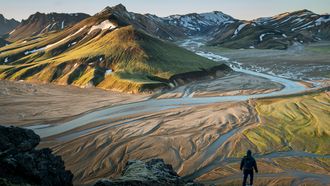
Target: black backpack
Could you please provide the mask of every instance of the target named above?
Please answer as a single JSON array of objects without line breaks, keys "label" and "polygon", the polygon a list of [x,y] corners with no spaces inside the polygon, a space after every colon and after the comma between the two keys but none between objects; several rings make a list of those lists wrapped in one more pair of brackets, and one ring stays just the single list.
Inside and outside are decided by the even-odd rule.
[{"label": "black backpack", "polygon": [[255,160],[251,157],[245,157],[244,160],[243,168],[247,170],[252,170],[254,166],[254,162]]}]

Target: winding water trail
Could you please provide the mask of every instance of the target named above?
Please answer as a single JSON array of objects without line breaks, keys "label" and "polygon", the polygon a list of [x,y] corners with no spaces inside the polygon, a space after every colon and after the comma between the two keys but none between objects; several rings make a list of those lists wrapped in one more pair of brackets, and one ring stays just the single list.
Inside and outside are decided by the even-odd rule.
[{"label": "winding water trail", "polygon": [[[307,88],[298,82],[280,77],[244,69],[236,62],[222,56],[209,52],[197,51],[201,43],[195,42],[193,48],[189,48],[197,54],[215,61],[228,64],[234,71],[245,73],[251,75],[262,77],[283,85],[283,89],[268,93],[248,95],[223,96],[211,97],[201,97],[195,98],[191,96],[195,93],[188,89],[185,92],[185,96],[181,98],[161,99],[151,99],[143,101],[130,103],[101,109],[82,114],[69,121],[55,125],[44,124],[27,127],[33,130],[43,138],[60,134],[95,122],[109,120],[115,120],[121,118],[120,122],[107,125],[103,125],[76,131],[67,135],[63,135],[57,139],[61,141],[67,141],[78,137],[81,135],[101,129],[105,127],[110,128],[129,124],[137,119],[129,117],[138,115],[141,116],[146,113],[153,113],[165,110],[181,107],[231,101],[243,101],[254,98],[261,98],[286,95],[298,93],[307,90]],[[221,136],[210,145],[205,151],[199,163],[201,163],[206,159],[216,152],[217,149],[222,145],[231,137],[242,130],[242,128],[236,128]],[[223,164],[230,162],[237,162],[240,160],[233,158],[219,157],[211,163],[205,166],[200,168],[190,175],[185,176],[186,179],[194,179],[206,173]],[[258,158],[295,157],[326,158],[330,158],[330,155],[321,155],[303,152],[293,151],[286,152],[276,152],[269,154],[255,156]]]},{"label": "winding water trail", "polygon": [[216,54],[210,52],[194,51],[199,55],[221,62],[225,62],[231,66],[233,70],[244,73],[269,79],[270,80],[281,84],[285,87],[278,91],[267,93],[248,95],[223,96],[215,97],[201,97],[197,98],[191,97],[164,99],[153,99],[137,102],[105,108],[101,110],[94,111],[81,115],[70,121],[56,125],[50,126],[46,124],[42,125],[46,127],[39,128],[34,126],[26,127],[32,129],[43,138],[59,134],[94,122],[106,120],[119,118],[135,114],[140,114],[160,111],[179,107],[214,103],[232,101],[244,101],[253,98],[257,98],[279,96],[297,93],[306,90],[304,86],[297,82],[283,78],[249,70],[243,69],[232,63],[228,59]]}]

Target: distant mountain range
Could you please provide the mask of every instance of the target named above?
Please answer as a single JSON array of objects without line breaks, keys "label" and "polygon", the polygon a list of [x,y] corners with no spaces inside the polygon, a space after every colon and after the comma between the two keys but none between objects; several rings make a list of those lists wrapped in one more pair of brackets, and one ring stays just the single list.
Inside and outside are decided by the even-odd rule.
[{"label": "distant mountain range", "polygon": [[305,43],[316,42],[322,40],[330,40],[330,15],[319,15],[307,10],[302,10],[289,13],[285,13],[270,17],[261,18],[250,21],[237,21],[234,25],[215,34],[213,39],[208,43],[211,44],[231,48],[259,48],[268,49],[272,48],[279,49],[285,49],[295,43]]},{"label": "distant mountain range", "polygon": [[[285,49],[294,43],[316,42],[320,40],[330,40],[330,15],[319,15],[307,10],[302,10],[294,12],[289,12],[270,17],[259,18],[251,21],[239,20],[221,12],[217,11],[199,14],[194,13],[183,15],[174,15],[166,17],[159,17],[155,15],[147,14],[140,14],[127,11],[122,4],[112,7],[107,7],[102,11],[107,11],[111,9],[113,15],[121,21],[134,26],[137,29],[142,30],[151,35],[166,40],[173,41],[186,38],[193,36],[205,37],[210,45],[217,45],[230,48],[266,48]],[[5,37],[7,41],[13,41],[49,32],[58,31],[71,26],[88,17],[90,15],[80,13],[70,14],[61,14],[55,13],[45,14],[37,12],[21,23],[14,20],[7,20],[0,14],[0,34],[11,33]]]},{"label": "distant mountain range", "polygon": [[64,29],[67,27],[71,26],[88,17],[90,16],[88,14],[78,13],[69,14],[61,13],[54,13],[46,14],[37,12],[29,17],[28,19],[24,20],[13,30],[9,33],[8,40],[11,41],[15,41],[21,39],[28,38],[26,37],[36,36],[40,34],[43,34],[54,31],[59,31]]},{"label": "distant mountain range", "polygon": [[36,13],[20,23],[17,27],[5,35],[0,40],[0,57],[0,79],[23,80],[49,82],[61,84],[71,84],[83,87],[96,86],[102,88],[130,92],[137,92],[153,90],[158,88],[171,87],[208,76],[223,75],[231,69],[225,65],[214,62],[196,55],[169,42],[192,37],[203,37],[208,40],[208,44],[231,48],[240,48],[285,49],[296,43],[300,44],[330,39],[330,16],[316,14],[307,10],[303,10],[250,21],[242,21],[218,11],[199,14],[176,15],[165,17],[159,17],[155,15],[128,12],[124,6],[120,4],[113,7],[107,7],[100,12],[92,16],[85,14],[60,14],[54,13],[48,14]]},{"label": "distant mountain range", "polygon": [[261,18],[252,21],[238,20],[221,12],[216,11],[212,12],[199,14],[195,13],[183,15],[174,15],[166,17],[159,17],[155,15],[147,14],[139,14],[127,11],[124,6],[118,5],[114,10],[114,14],[122,20],[133,25],[138,29],[142,30],[156,37],[171,41],[192,37],[205,37],[209,42],[206,44],[213,45],[217,45],[229,48],[250,48],[273,49],[285,49],[296,43],[303,43],[316,42],[322,40],[330,40],[330,15],[319,15],[307,10],[302,10],[289,13],[285,13],[271,17]]}]

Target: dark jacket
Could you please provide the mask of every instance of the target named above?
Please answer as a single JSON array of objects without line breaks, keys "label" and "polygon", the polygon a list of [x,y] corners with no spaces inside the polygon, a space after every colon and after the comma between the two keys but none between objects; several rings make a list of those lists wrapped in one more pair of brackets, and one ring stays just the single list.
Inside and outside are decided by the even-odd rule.
[{"label": "dark jacket", "polygon": [[241,171],[242,169],[245,170],[253,170],[253,167],[255,171],[258,172],[257,164],[255,160],[252,156],[244,156],[241,162],[240,167]]}]

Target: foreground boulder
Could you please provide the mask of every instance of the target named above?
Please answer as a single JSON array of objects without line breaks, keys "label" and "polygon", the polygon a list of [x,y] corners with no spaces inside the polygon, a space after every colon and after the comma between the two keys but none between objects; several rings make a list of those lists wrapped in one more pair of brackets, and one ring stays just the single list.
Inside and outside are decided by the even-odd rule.
[{"label": "foreground boulder", "polygon": [[24,129],[16,127],[8,127],[0,126],[0,185],[32,185],[53,186],[58,185],[65,186],[72,185],[73,176],[71,172],[65,170],[64,162],[62,161],[61,157],[53,155],[51,150],[47,148],[36,150],[35,147],[40,143],[40,137],[31,130]]},{"label": "foreground boulder", "polygon": [[157,186],[173,185],[202,186],[202,184],[186,181],[181,178],[173,169],[171,165],[165,164],[162,159],[153,159],[145,163],[139,160],[129,161],[126,165],[123,174],[120,178],[113,180],[104,179],[100,180],[93,185],[96,186],[150,186],[159,185]]}]

